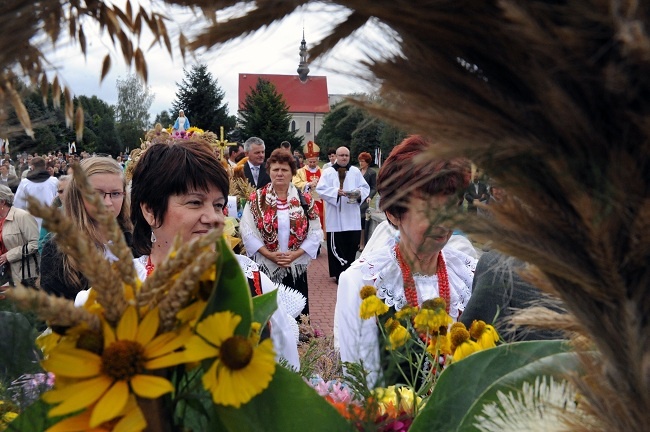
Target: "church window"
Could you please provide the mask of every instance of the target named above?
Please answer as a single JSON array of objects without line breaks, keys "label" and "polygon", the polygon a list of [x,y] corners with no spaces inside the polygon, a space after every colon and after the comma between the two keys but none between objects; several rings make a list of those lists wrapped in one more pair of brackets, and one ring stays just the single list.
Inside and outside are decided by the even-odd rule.
[{"label": "church window", "polygon": [[310,121],[307,121],[306,124],[306,133],[310,133],[311,132],[310,128],[311,130],[310,125]]}]

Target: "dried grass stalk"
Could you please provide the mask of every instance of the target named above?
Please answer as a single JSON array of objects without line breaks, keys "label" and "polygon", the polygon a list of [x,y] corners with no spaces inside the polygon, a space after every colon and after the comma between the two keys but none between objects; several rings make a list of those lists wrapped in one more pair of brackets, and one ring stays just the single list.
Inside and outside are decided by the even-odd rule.
[{"label": "dried grass stalk", "polygon": [[72,327],[84,323],[92,330],[100,330],[100,322],[98,317],[92,314],[85,309],[75,307],[73,302],[69,300],[50,295],[44,292],[30,289],[19,284],[14,288],[4,291],[7,298],[15,303],[20,309],[33,312],[41,319],[45,321],[52,326]]}]

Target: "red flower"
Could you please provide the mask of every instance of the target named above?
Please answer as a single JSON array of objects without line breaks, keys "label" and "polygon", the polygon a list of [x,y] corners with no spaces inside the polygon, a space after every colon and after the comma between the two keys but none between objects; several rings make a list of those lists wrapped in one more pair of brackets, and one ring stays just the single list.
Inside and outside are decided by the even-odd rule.
[{"label": "red flower", "polygon": [[299,200],[297,198],[293,197],[290,201],[290,204],[295,207],[299,206],[300,204]]}]

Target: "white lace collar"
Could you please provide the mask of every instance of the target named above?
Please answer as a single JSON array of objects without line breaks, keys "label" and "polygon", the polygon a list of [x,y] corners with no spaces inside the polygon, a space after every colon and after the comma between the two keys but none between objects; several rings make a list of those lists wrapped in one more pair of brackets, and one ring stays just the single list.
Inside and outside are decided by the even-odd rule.
[{"label": "white lace collar", "polygon": [[[402,275],[394,251],[395,240],[391,240],[384,246],[357,260],[352,266],[360,270],[365,283],[375,286],[377,290],[377,296],[383,300],[389,307],[393,307],[397,310],[401,310],[407,303],[404,291]],[[442,252],[447,266],[450,288],[450,314],[455,320],[464,309],[470,297],[473,277],[477,260],[451,247],[445,247]],[[439,296],[437,276],[414,275],[419,304],[425,300]]]}]

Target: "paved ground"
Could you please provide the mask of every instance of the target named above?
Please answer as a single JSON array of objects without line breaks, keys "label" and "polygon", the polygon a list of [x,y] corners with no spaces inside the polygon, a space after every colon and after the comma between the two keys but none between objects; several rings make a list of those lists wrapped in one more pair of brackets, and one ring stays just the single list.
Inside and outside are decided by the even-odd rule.
[{"label": "paved ground", "polygon": [[312,261],[308,268],[309,300],[310,314],[313,327],[322,331],[328,335],[332,335],[332,330],[337,289],[337,285],[334,279],[329,277],[327,252],[323,246],[321,253],[317,259]]}]

